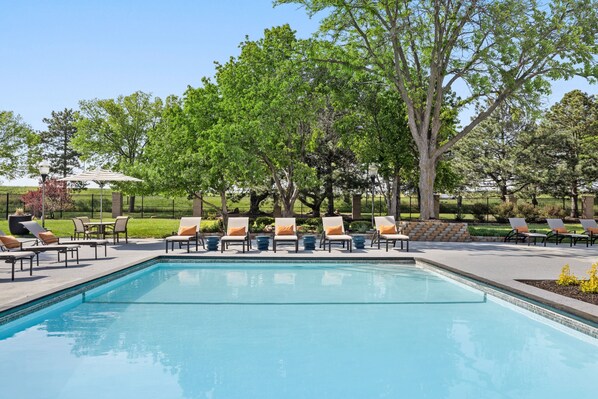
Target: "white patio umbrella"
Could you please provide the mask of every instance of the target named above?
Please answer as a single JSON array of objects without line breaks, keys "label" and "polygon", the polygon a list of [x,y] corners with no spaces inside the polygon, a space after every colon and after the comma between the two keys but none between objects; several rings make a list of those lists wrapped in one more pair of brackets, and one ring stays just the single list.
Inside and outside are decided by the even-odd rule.
[{"label": "white patio umbrella", "polygon": [[101,190],[100,205],[100,222],[102,220],[103,187],[109,182],[129,181],[130,182],[142,182],[142,180],[137,178],[128,176],[120,173],[98,168],[98,169],[85,171],[78,174],[59,179],[59,181],[94,181],[99,185]]}]

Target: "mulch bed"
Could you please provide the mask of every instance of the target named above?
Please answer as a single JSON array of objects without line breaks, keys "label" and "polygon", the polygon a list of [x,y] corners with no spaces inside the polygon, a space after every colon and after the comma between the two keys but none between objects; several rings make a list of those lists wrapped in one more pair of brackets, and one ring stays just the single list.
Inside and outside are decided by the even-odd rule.
[{"label": "mulch bed", "polygon": [[598,305],[598,294],[594,293],[584,293],[580,291],[579,286],[563,286],[557,285],[554,280],[517,280],[523,283],[530,285],[555,293],[572,298],[596,305]]}]

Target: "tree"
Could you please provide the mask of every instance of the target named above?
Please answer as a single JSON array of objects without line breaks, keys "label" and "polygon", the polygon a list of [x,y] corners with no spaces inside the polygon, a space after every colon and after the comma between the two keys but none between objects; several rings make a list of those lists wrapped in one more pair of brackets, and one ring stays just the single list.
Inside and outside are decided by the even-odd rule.
[{"label": "tree", "polygon": [[536,163],[536,169],[541,171],[540,187],[556,196],[567,196],[571,198],[571,217],[578,217],[579,213],[578,204],[579,195],[584,191],[589,192],[595,191],[598,178],[598,99],[579,90],[574,90],[565,94],[562,100],[551,107],[547,113],[531,143],[529,155]]},{"label": "tree", "polygon": [[[229,137],[234,137],[247,154],[257,159],[269,173],[267,180],[273,180],[285,216],[292,216],[295,202],[302,188],[316,184],[314,169],[307,165],[305,156],[313,142],[314,134],[313,124],[319,96],[318,90],[313,84],[313,66],[304,56],[304,49],[309,43],[297,39],[288,25],[265,30],[264,38],[257,41],[246,40],[241,46],[241,55],[217,67],[216,81],[222,94],[222,103],[228,120],[222,126]],[[239,164],[238,168],[246,168],[244,164]]]},{"label": "tree", "polygon": [[536,119],[533,111],[517,105],[505,102],[498,107],[489,118],[476,127],[472,132],[455,146],[453,152],[455,168],[462,174],[470,185],[478,185],[483,182],[489,180],[495,184],[499,191],[503,202],[507,201],[508,196],[524,189],[534,180],[527,177],[534,168],[531,164],[528,152],[529,141],[536,129]]},{"label": "tree", "polygon": [[24,175],[27,169],[28,163],[34,163],[34,161],[30,162],[30,156],[28,148],[33,147],[36,142],[36,135],[29,125],[22,121],[21,117],[10,111],[0,111],[0,177],[8,179],[12,179]]},{"label": "tree", "polygon": [[[148,141],[148,133],[154,129],[160,120],[162,109],[162,102],[159,98],[153,99],[150,94],[138,91],[128,96],[119,96],[116,100],[112,99],[80,101],[80,111],[79,118],[75,124],[77,131],[72,140],[73,148],[81,153],[81,158],[97,166],[107,167],[125,173],[132,173],[137,160],[141,159]],[[132,196],[129,203],[131,212],[134,206],[134,197]],[[126,189],[126,184],[120,185]]]},{"label": "tree", "polygon": [[45,182],[45,195],[43,192],[41,185],[44,184],[40,180],[40,188],[28,192],[21,196],[21,199],[27,209],[31,210],[32,214],[38,217],[41,217],[42,211],[42,200],[45,196],[44,209],[49,218],[54,218],[54,212],[62,210],[68,210],[74,207],[74,202],[68,189],[66,182],[62,182],[55,179],[49,179]]},{"label": "tree", "polygon": [[52,111],[51,118],[43,118],[43,122],[48,125],[47,131],[41,132],[41,142],[43,149],[43,157],[49,160],[51,166],[50,173],[64,177],[73,173],[73,168],[80,168],[79,153],[71,147],[70,143],[77,132],[77,128],[74,124],[77,118],[77,114],[71,109],[66,108],[62,111]]},{"label": "tree", "polygon": [[[275,3],[296,3],[304,5],[309,13],[325,12],[326,16],[321,23],[321,32],[340,46],[337,56],[327,60],[374,72],[397,90],[406,106],[409,128],[418,151],[421,218],[435,218],[433,194],[438,163],[447,152],[506,100],[522,93],[549,92],[549,79],[569,78],[576,74],[595,80],[598,73],[595,56],[598,49],[596,38],[598,5],[596,0],[556,0],[539,4],[534,0],[471,0],[467,1],[431,0],[279,0]],[[467,88],[468,93],[452,105],[455,114],[464,109],[477,106],[471,121],[452,135],[442,138],[442,114],[446,96],[458,85]]]}]

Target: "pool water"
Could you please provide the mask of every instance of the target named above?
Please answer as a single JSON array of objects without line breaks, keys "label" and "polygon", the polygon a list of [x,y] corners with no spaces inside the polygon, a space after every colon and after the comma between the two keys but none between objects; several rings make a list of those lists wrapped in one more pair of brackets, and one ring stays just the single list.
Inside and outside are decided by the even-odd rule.
[{"label": "pool water", "polygon": [[595,381],[598,374],[598,341],[413,265],[365,264],[225,263],[188,264],[162,263],[91,291],[81,298],[5,325],[0,330],[0,398],[229,398],[543,398],[596,398]]}]

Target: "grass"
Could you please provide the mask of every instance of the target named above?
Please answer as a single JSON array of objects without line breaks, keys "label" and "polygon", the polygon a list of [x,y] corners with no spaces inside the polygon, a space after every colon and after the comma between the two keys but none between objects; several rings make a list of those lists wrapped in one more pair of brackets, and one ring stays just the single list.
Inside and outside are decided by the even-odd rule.
[{"label": "grass", "polygon": [[[136,238],[162,238],[170,235],[178,230],[179,224],[179,220],[169,219],[136,219],[134,218],[129,221],[128,228],[129,237]],[[60,237],[70,237],[73,233],[74,228],[72,220],[58,220],[48,219],[45,224],[47,229],[51,230],[54,234]],[[202,232],[210,232],[218,230],[218,221],[212,220],[206,220],[201,223]],[[0,229],[9,235],[8,221],[2,220],[0,223]],[[109,221],[114,219],[104,219],[104,221]]]},{"label": "grass", "polygon": [[[509,224],[481,224],[479,225],[469,225],[468,228],[470,235],[475,236],[506,236],[506,234],[512,230]],[[547,234],[550,230],[546,224],[528,224],[528,227],[536,232]],[[583,233],[584,230],[581,224],[567,224],[566,227],[572,232]]]}]

